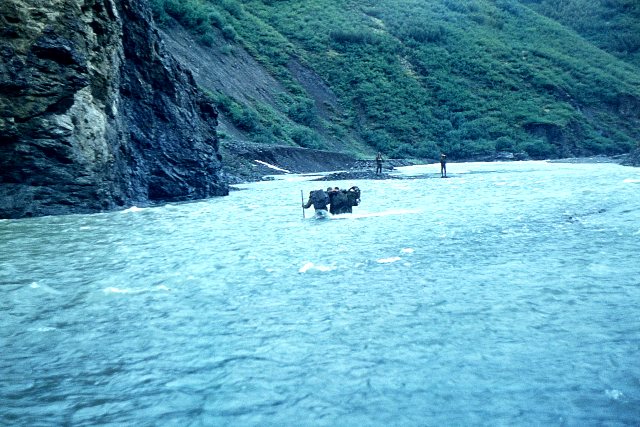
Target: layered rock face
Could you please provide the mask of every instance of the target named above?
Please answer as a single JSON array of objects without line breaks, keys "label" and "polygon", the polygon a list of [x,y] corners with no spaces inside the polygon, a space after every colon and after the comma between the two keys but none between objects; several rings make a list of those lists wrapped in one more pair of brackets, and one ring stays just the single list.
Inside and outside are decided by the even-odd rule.
[{"label": "layered rock face", "polygon": [[188,200],[228,194],[228,187],[220,176],[220,158],[216,133],[217,113],[207,98],[197,87],[192,75],[167,54],[157,32],[151,23],[151,15],[145,0],[1,0],[0,5],[0,218],[103,211],[132,205],[146,205],[154,202]]}]

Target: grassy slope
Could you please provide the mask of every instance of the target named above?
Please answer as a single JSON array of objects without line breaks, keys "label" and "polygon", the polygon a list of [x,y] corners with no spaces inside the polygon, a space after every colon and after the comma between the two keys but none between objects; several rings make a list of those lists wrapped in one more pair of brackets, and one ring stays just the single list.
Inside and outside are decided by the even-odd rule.
[{"label": "grassy slope", "polygon": [[[280,137],[304,146],[328,147],[328,140],[341,140],[351,151],[359,139],[375,150],[382,150],[387,156],[433,158],[442,150],[457,158],[487,155],[498,151],[527,152],[535,158],[602,153],[613,154],[629,151],[640,138],[638,108],[640,104],[640,74],[638,68],[597,48],[573,31],[513,0],[402,0],[246,0],[241,3],[234,0],[189,0],[215,11],[221,18],[214,21],[230,43],[240,43],[287,88],[281,109],[296,123],[295,132],[286,131]],[[335,114],[317,119],[317,102],[291,69],[292,58],[309,69],[331,89],[339,101],[339,106],[330,106]],[[247,128],[263,141],[270,142],[262,130]],[[230,101],[220,107],[230,115]],[[265,121],[257,110],[256,122]]]},{"label": "grassy slope", "polygon": [[523,3],[539,13],[549,17],[573,29],[595,45],[640,68],[640,3],[636,0],[522,0]]}]

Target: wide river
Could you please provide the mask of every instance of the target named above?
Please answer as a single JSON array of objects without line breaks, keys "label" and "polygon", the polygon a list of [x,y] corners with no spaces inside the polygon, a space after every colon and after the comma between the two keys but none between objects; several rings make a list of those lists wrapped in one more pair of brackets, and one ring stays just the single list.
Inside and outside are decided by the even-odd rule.
[{"label": "wide river", "polygon": [[[640,426],[640,169],[608,163],[594,164],[515,162],[449,164],[450,179],[440,179],[437,164],[400,168],[395,173],[408,179],[313,182],[312,177],[288,175],[271,181],[246,184],[226,198],[91,215],[76,215],[0,221],[0,425],[13,426],[307,426],[414,426],[475,425]],[[303,219],[300,192],[330,186],[360,186],[363,202],[352,213],[316,221],[310,208]]]}]

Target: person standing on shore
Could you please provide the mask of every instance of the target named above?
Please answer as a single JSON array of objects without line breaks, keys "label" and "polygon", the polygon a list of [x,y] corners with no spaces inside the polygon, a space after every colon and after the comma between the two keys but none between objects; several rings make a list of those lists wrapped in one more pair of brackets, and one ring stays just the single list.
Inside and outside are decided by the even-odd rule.
[{"label": "person standing on shore", "polygon": [[376,174],[378,174],[382,173],[382,162],[383,160],[381,152],[378,152],[376,158]]},{"label": "person standing on shore", "polygon": [[446,172],[446,156],[443,152],[440,157],[441,173],[441,178],[445,178],[447,177]]}]

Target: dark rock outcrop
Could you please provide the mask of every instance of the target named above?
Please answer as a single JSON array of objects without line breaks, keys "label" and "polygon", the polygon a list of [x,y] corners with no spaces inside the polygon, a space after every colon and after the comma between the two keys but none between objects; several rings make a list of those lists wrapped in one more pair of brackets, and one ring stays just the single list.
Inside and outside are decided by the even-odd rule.
[{"label": "dark rock outcrop", "polygon": [[0,218],[101,211],[134,205],[145,205],[167,201],[188,200],[228,194],[228,187],[220,176],[221,161],[216,134],[217,112],[204,94],[198,89],[190,72],[182,67],[165,51],[145,0],[65,0],[53,3],[42,0],[2,0],[0,8]]},{"label": "dark rock outcrop", "polygon": [[359,180],[378,180],[401,179],[405,179],[403,176],[391,175],[385,172],[378,174],[376,174],[374,170],[361,170],[354,170],[335,172],[330,173],[314,179],[312,181],[336,181]]},{"label": "dark rock outcrop", "polygon": [[631,166],[640,167],[640,147],[636,149],[626,157],[622,163],[624,165]]}]

